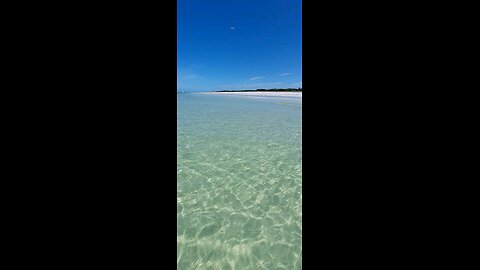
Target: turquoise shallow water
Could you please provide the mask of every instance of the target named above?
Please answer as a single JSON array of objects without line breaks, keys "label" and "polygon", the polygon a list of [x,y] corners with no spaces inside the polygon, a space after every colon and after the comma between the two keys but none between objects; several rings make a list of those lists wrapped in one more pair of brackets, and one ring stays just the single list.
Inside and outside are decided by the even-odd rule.
[{"label": "turquoise shallow water", "polygon": [[302,263],[302,106],[301,98],[261,98],[196,94],[177,94],[177,269],[301,269]]}]

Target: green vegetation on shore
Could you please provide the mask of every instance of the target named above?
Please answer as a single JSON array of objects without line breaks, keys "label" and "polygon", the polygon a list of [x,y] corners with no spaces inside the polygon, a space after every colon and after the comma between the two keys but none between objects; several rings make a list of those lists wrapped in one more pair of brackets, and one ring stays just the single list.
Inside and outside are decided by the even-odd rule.
[{"label": "green vegetation on shore", "polygon": [[302,88],[291,88],[279,89],[276,88],[272,89],[265,89],[247,90],[226,90],[214,91],[217,92],[302,92]]}]

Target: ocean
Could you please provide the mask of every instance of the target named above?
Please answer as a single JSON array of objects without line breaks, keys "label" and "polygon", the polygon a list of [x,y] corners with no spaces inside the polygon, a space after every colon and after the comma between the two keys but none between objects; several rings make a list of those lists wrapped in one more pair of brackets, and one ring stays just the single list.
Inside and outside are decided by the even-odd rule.
[{"label": "ocean", "polygon": [[177,269],[302,269],[302,98],[253,97],[214,95],[195,93],[177,94]]}]

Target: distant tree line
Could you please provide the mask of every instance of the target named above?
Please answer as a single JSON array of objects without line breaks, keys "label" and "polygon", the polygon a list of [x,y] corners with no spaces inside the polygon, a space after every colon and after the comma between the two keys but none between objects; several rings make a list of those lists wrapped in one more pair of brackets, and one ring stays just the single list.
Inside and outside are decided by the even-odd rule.
[{"label": "distant tree line", "polygon": [[278,88],[280,89],[275,88],[273,89],[265,89],[247,90],[225,90],[215,91],[218,92],[302,92],[302,88]]}]

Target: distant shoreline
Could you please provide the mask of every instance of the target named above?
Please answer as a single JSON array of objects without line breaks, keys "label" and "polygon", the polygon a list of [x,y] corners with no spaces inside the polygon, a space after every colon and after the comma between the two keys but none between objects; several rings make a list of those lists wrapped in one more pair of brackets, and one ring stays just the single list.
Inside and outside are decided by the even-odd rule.
[{"label": "distant shoreline", "polygon": [[234,93],[241,92],[299,92],[301,93],[303,91],[299,90],[223,90],[221,91],[210,91],[212,92],[229,93],[236,92]]},{"label": "distant shoreline", "polygon": [[302,98],[302,92],[300,91],[259,91],[255,90],[253,91],[219,91],[207,92],[203,92],[203,94],[220,95],[232,95],[245,96],[266,97],[281,97],[298,98]]},{"label": "distant shoreline", "polygon": [[245,90],[222,90],[212,91],[215,92],[302,92],[302,88],[282,88],[278,89],[259,89],[251,90],[253,89]]}]

